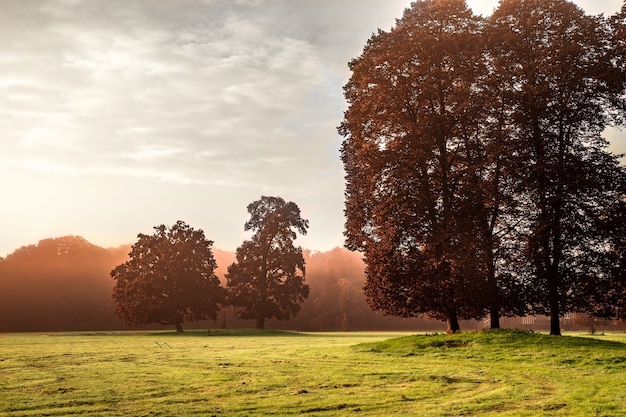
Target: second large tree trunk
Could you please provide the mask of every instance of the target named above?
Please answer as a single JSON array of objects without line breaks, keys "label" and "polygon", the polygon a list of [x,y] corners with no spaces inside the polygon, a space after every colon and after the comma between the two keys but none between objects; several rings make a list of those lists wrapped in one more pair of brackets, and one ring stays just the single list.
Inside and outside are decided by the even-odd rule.
[{"label": "second large tree trunk", "polygon": [[560,308],[557,291],[552,287],[549,292],[549,296],[550,298],[549,302],[550,306],[550,335],[561,336],[560,321]]},{"label": "second large tree trunk", "polygon": [[182,333],[183,331],[183,329],[181,323],[175,323],[176,331],[178,333]]},{"label": "second large tree trunk", "polygon": [[460,327],[457,315],[456,310],[451,310],[447,315],[447,333],[450,334],[456,333],[460,331]]},{"label": "second large tree trunk", "polygon": [[489,286],[490,310],[490,329],[500,329],[500,297],[498,285],[495,276],[495,268],[492,261],[489,267],[489,277],[488,282]]},{"label": "second large tree trunk", "polygon": [[550,335],[561,336],[560,323],[560,318],[558,313],[552,312],[551,311],[550,322]]},{"label": "second large tree trunk", "polygon": [[498,307],[492,305],[491,309],[490,310],[490,329],[500,329],[500,315],[499,308],[496,308]]},{"label": "second large tree trunk", "polygon": [[265,317],[258,317],[256,323],[256,329],[264,329]]}]

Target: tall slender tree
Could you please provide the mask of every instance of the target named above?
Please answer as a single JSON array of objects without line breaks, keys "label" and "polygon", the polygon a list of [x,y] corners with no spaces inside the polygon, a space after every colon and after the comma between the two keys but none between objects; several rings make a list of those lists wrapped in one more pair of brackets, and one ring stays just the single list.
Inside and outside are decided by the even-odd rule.
[{"label": "tall slender tree", "polygon": [[229,266],[226,278],[229,295],[229,303],[234,306],[236,317],[244,319],[256,319],[256,328],[263,329],[265,325],[265,320],[273,318],[283,320],[290,318],[298,312],[302,303],[309,296],[309,287],[305,282],[305,262],[301,247],[295,247],[293,243],[297,236],[296,232],[306,235],[309,221],[302,218],[298,206],[292,202],[286,202],[280,197],[264,197],[248,205],[250,219],[245,223],[244,230],[253,232],[252,238],[246,241],[236,250],[236,261]]},{"label": "tall slender tree", "polygon": [[564,0],[502,0],[490,20],[489,50],[500,79],[507,81],[499,86],[505,91],[508,118],[515,145],[513,167],[523,191],[526,217],[529,221],[526,231],[525,257],[532,268],[535,312],[549,314],[551,318],[551,334],[560,335],[560,317],[564,312],[589,309],[590,294],[586,291],[610,275],[602,268],[600,257],[606,257],[596,220],[604,208],[613,204],[624,192],[622,171],[616,157],[606,151],[607,142],[601,134],[609,123],[621,121],[615,110],[623,108],[623,74],[616,70],[617,53],[611,45],[614,40],[602,16],[589,16],[571,2]]},{"label": "tall slender tree", "polygon": [[485,297],[488,286],[482,247],[478,243],[478,226],[483,220],[475,209],[481,205],[481,174],[484,149],[481,140],[483,98],[481,80],[486,73],[481,33],[482,20],[472,14],[463,0],[425,0],[414,2],[390,32],[380,31],[369,40],[361,56],[350,63],[352,76],[344,89],[349,108],[339,129],[344,138],[342,158],[346,172],[346,245],[349,249],[363,251],[367,265],[365,290],[370,306],[387,314],[407,317],[424,316],[446,320],[449,332],[459,331],[459,318],[476,318],[484,316],[488,301]]}]

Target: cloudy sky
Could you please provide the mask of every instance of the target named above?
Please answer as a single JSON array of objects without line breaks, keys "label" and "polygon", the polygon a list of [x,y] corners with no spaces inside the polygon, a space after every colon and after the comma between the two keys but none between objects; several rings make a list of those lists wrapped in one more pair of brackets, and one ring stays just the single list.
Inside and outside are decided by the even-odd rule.
[{"label": "cloudy sky", "polygon": [[[0,179],[2,198],[0,208],[0,256],[49,236],[79,235],[101,246],[115,246],[135,242],[137,233],[152,233],[152,226],[183,220],[204,232],[220,249],[233,250],[248,236],[243,233],[247,205],[263,195],[277,195],[297,203],[310,223],[310,232],[298,242],[311,250],[327,250],[343,244],[343,172],[338,151],[341,139],[335,131],[346,107],[341,90],[350,75],[345,64],[360,53],[367,38],[378,28],[389,29],[411,1],[403,0],[0,0]],[[623,0],[576,0],[587,12],[611,14],[620,9]],[[467,0],[476,13],[489,15],[498,0]],[[615,151],[626,148],[622,133],[609,132]]]}]

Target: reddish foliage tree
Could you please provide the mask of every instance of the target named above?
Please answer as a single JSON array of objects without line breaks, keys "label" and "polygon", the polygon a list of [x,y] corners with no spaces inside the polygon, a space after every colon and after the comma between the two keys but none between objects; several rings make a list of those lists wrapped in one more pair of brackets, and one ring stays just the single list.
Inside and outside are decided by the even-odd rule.
[{"label": "reddish foliage tree", "polygon": [[449,332],[459,331],[459,318],[471,319],[483,316],[488,302],[484,296],[488,292],[482,249],[477,243],[477,225],[483,221],[475,209],[476,184],[483,181],[473,175],[481,168],[476,165],[484,155],[480,138],[482,99],[480,81],[486,71],[480,31],[482,21],[473,15],[462,0],[428,0],[413,3],[391,32],[380,31],[369,40],[362,55],[350,63],[352,77],[344,89],[350,106],[339,129],[344,138],[342,157],[347,176],[346,205],[346,244],[349,249],[362,251],[365,256],[367,280],[365,290],[371,307],[387,314],[405,317],[426,316],[447,321]]},{"label": "reddish foliage tree", "polygon": [[620,292],[619,266],[613,255],[616,240],[607,236],[605,214],[626,192],[625,170],[615,155],[608,153],[602,133],[609,123],[624,124],[626,73],[626,9],[610,19],[588,15],[567,0],[503,0],[489,21],[473,16],[462,0],[425,0],[414,2],[390,32],[380,31],[369,40],[362,55],[349,64],[353,74],[344,91],[350,106],[338,131],[345,137],[341,154],[346,172],[346,244],[349,249],[363,251],[367,265],[366,293],[371,307],[392,315],[407,316],[424,315],[447,320],[450,332],[458,330],[457,317],[476,318],[490,311],[492,327],[499,327],[499,314],[524,314],[529,305],[535,314],[550,314],[553,334],[560,334],[559,316],[567,311],[610,311],[608,298],[599,296],[602,287],[610,293]]},{"label": "reddish foliage tree", "polygon": [[302,303],[309,295],[309,287],[305,282],[305,263],[301,247],[296,247],[292,244],[296,237],[296,232],[307,234],[308,221],[301,218],[298,206],[292,202],[286,202],[280,197],[264,197],[248,205],[249,218],[244,227],[246,231],[251,230],[254,234],[251,239],[244,242],[236,251],[236,260],[228,269],[226,279],[229,292],[229,304],[234,305],[236,317],[244,319],[255,319],[257,328],[264,328],[266,319],[272,318],[283,320],[290,318],[298,312]]},{"label": "reddish foliage tree", "polygon": [[112,270],[111,275],[115,282],[113,298],[117,304],[116,314],[128,324],[143,324],[156,323],[175,326],[178,332],[182,332],[182,324],[186,321],[191,321],[217,318],[217,312],[224,299],[225,293],[214,273],[216,266],[212,251],[213,242],[206,239],[203,231],[194,229],[183,222],[179,221],[169,229],[164,225],[156,226],[152,235],[138,234],[138,241],[131,247],[130,260]]},{"label": "reddish foliage tree", "polygon": [[564,0],[503,0],[491,18],[489,50],[506,98],[504,111],[514,144],[514,170],[524,195],[527,245],[523,254],[530,268],[531,287],[534,293],[533,307],[536,313],[551,315],[551,334],[560,335],[560,315],[570,311],[587,311],[600,307],[590,302],[601,288],[615,283],[609,264],[610,244],[604,237],[598,220],[626,191],[624,172],[616,157],[606,151],[607,142],[601,134],[610,122],[622,123],[622,115],[618,110],[624,108],[623,94],[626,78],[619,64],[624,62],[624,52],[617,49],[624,44],[624,31],[610,30],[606,20],[600,16],[589,16],[571,2]]}]

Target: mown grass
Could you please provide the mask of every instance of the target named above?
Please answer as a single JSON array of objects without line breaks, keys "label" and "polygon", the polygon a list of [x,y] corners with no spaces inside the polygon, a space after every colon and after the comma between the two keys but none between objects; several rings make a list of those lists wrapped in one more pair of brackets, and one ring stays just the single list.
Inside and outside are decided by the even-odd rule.
[{"label": "mown grass", "polygon": [[0,335],[0,416],[81,415],[119,416],[205,416],[302,415],[317,416],[340,415],[380,416],[389,415],[457,416],[626,416],[626,334],[594,338],[566,336],[562,338],[512,331],[394,337],[387,333],[301,334],[277,332],[213,333],[200,332],[141,334],[22,334]]}]

